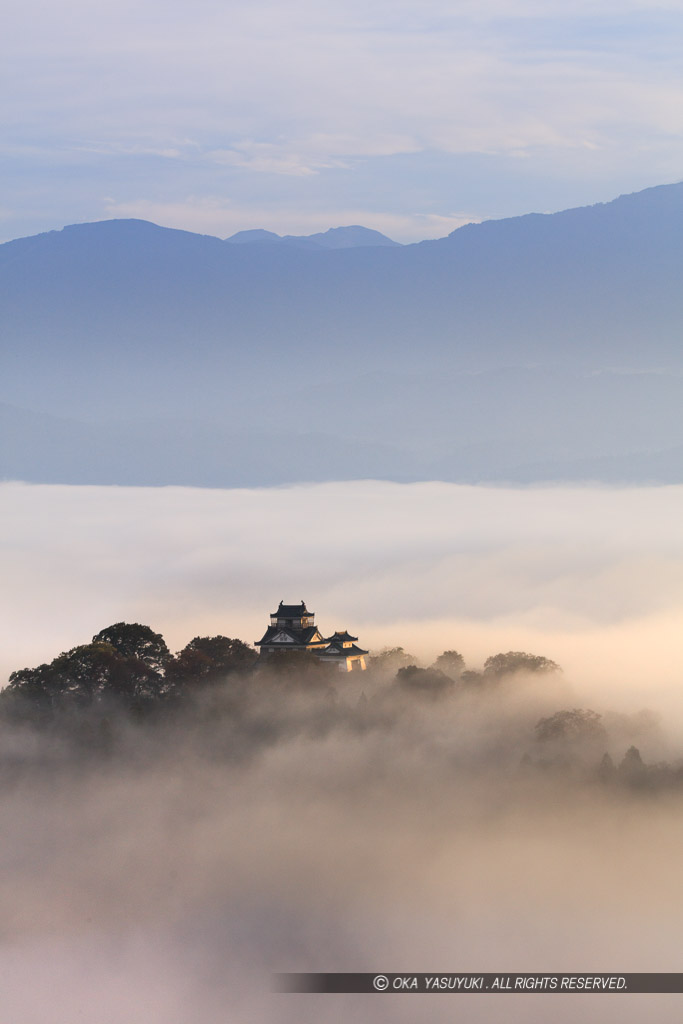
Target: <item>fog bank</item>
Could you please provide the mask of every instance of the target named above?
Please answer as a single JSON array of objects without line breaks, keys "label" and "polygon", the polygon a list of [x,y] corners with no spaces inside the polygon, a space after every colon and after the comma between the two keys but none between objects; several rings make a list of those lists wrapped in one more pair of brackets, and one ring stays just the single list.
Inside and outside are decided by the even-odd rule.
[{"label": "fog bank", "polygon": [[531,723],[553,701],[519,679],[491,696],[430,704],[414,700],[380,720],[339,704],[323,729],[319,700],[300,694],[252,708],[256,717],[267,709],[270,734],[220,717],[220,691],[213,689],[203,724],[184,730],[170,724],[149,730],[113,722],[115,741],[107,755],[53,745],[41,767],[37,749],[24,742],[25,771],[6,773],[8,734],[0,732],[3,762],[0,810],[4,839],[0,878],[3,918],[1,953],[4,1017],[20,1024],[69,1024],[79,1015],[108,1024],[144,1019],[147,1024],[218,1024],[226,1020],[286,1024],[312,1019],[328,1024],[349,1020],[410,1022],[415,1020],[522,1021],[641,1021],[644,1010],[671,1024],[680,1018],[680,997],[533,996],[405,1001],[397,997],[285,996],[269,991],[272,971],[676,971],[680,965],[678,877],[683,840],[681,785],[657,791],[599,781],[587,760],[584,771],[522,766],[520,753],[539,754]]}]

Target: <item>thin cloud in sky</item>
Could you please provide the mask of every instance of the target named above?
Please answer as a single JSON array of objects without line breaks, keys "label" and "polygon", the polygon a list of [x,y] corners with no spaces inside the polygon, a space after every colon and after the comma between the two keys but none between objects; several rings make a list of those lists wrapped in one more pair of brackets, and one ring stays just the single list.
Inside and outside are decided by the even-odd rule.
[{"label": "thin cloud in sky", "polygon": [[[295,213],[343,205],[364,208],[363,198],[396,173],[397,161],[411,154],[410,175],[400,164],[401,186],[382,213],[403,216],[418,211],[405,240],[415,236],[420,215],[448,216],[452,208],[470,208],[475,216],[523,212],[525,188],[521,180],[499,198],[510,160],[526,158],[529,178],[541,169],[549,183],[556,182],[557,208],[582,202],[591,181],[595,201],[615,193],[666,180],[683,157],[683,78],[672,44],[683,24],[679,3],[579,3],[570,12],[560,3],[369,3],[204,3],[92,4],[69,0],[58,7],[30,0],[6,15],[0,52],[7,84],[3,109],[14,223],[58,227],[70,216],[80,220],[102,217],[102,195],[115,195],[119,202],[178,202],[188,194],[225,197],[233,208],[269,208],[277,200]],[[463,160],[476,154],[491,157],[476,193],[462,173]],[[80,178],[78,190],[60,176],[50,181],[50,152],[59,167],[68,154]],[[434,152],[451,161],[451,176],[432,174]],[[172,163],[162,174],[163,197],[153,191],[160,159]],[[283,178],[293,179],[283,196]]]}]

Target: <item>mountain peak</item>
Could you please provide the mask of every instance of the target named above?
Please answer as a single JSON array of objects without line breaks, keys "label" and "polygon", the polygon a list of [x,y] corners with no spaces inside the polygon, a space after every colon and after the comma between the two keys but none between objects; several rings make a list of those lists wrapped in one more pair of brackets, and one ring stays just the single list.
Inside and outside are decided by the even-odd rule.
[{"label": "mountain peak", "polygon": [[282,240],[280,236],[273,232],[263,229],[250,229],[239,231],[226,239],[225,241],[234,244],[267,243],[276,243]]},{"label": "mountain peak", "polygon": [[401,245],[380,232],[360,225],[352,225],[331,228],[324,232],[317,233],[307,236],[285,236],[285,240],[305,240],[316,244],[322,247],[334,249],[373,246],[397,246]]},{"label": "mountain peak", "polygon": [[396,247],[401,245],[380,232],[360,225],[333,227],[326,231],[303,236],[291,235],[282,236],[264,229],[255,229],[239,231],[225,240],[231,244],[269,244],[288,245],[307,248],[338,249],[381,246],[388,247]]}]

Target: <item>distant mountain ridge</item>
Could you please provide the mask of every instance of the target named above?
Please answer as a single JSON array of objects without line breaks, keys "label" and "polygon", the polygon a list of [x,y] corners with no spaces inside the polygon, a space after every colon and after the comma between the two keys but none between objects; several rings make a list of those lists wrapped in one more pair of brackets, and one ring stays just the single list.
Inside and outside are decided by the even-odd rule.
[{"label": "distant mountain ridge", "polygon": [[290,244],[327,249],[338,249],[380,246],[399,246],[399,244],[378,231],[358,225],[342,227],[331,228],[326,231],[304,236],[291,235],[281,236],[273,232],[262,229],[240,231],[226,239],[229,244]]},{"label": "distant mountain ridge", "polygon": [[209,480],[212,486],[342,478],[354,473],[398,479],[487,479],[576,478],[577,472],[645,479],[655,461],[655,478],[675,482],[677,452],[683,441],[681,381],[683,377],[683,185],[661,186],[595,206],[468,225],[441,239],[409,245],[363,243],[368,228],[343,228],[299,238],[223,240],[133,220],[77,225],[0,245],[0,307],[2,314],[0,401],[7,405],[0,449],[0,474],[38,479],[61,465],[62,478],[120,482],[136,464],[135,480]]}]

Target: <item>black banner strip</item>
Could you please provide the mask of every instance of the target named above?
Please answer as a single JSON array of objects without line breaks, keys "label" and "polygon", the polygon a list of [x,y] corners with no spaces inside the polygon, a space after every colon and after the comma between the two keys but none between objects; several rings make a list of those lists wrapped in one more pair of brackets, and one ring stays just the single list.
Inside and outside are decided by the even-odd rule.
[{"label": "black banner strip", "polygon": [[527,973],[407,973],[281,973],[274,976],[273,989],[282,993],[370,993],[374,994],[441,993],[495,994],[504,993],[554,993],[558,994],[581,993],[683,993],[683,973],[541,973],[537,974]]}]

